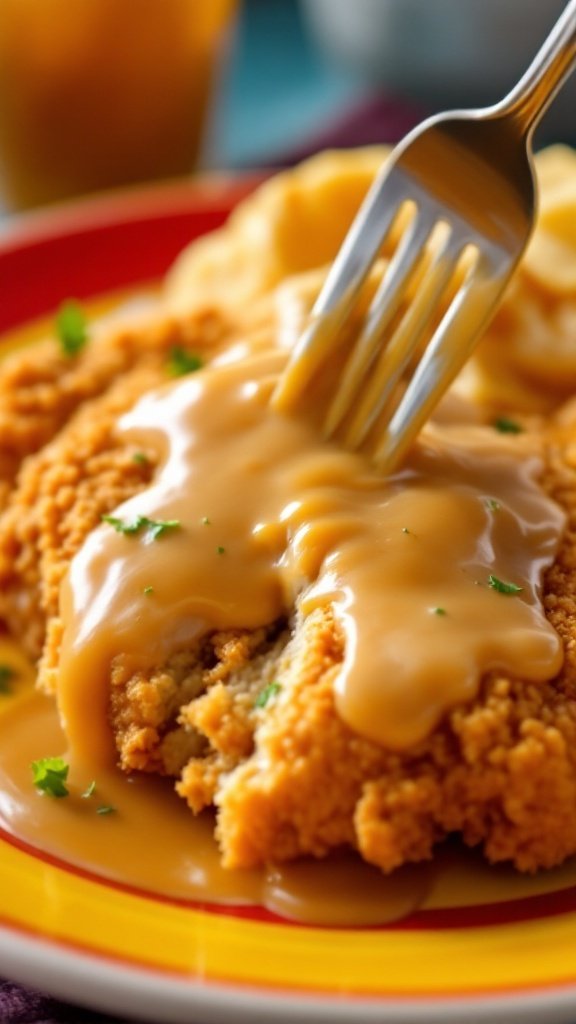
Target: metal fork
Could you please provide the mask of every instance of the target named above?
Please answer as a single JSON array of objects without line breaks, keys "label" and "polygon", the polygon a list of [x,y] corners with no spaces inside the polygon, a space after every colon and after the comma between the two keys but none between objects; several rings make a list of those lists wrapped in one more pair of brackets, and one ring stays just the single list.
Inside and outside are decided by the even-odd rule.
[{"label": "metal fork", "polygon": [[[570,0],[540,51],[516,87],[497,105],[479,110],[450,112],[429,118],[398,145],[372,185],[326,279],[311,316],[271,399],[277,410],[290,409],[333,354],[372,267],[406,210],[412,213],[373,298],[339,378],[324,424],[327,437],[339,432],[348,448],[358,448],[368,442],[375,462],[387,473],[397,465],[435,406],[468,357],[488,323],[529,240],[535,218],[536,192],[531,143],[536,125],[576,64],[576,0]],[[416,366],[400,399],[402,377],[416,360]],[[411,301],[407,302],[409,287],[416,291]]]}]

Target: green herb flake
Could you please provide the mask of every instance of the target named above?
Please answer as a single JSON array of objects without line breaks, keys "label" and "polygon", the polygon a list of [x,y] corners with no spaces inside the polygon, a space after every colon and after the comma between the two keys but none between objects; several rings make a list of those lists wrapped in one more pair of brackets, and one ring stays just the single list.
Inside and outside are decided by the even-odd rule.
[{"label": "green herb flake", "polygon": [[407,534],[411,533],[410,532],[410,531],[406,526],[402,527],[402,533]]},{"label": "green herb flake", "polygon": [[69,791],[65,783],[69,772],[69,765],[60,757],[47,757],[31,763],[33,782],[36,789],[54,798],[68,797]]},{"label": "green herb flake", "polygon": [[79,303],[71,299],[61,304],[56,316],[56,329],[62,352],[69,357],[77,355],[84,347],[88,340],[88,334],[86,318],[83,310]]},{"label": "green herb flake", "polygon": [[260,693],[256,699],[254,705],[257,708],[263,708],[280,692],[281,688],[280,684],[277,682],[272,682],[265,687]]},{"label": "green herb flake", "polygon": [[180,520],[160,521],[147,520],[145,525],[152,540],[155,540],[166,532],[172,530],[180,528]]},{"label": "green herb flake", "polygon": [[201,521],[202,525],[206,526],[211,525],[211,521],[208,516],[204,516]]},{"label": "green herb flake", "polygon": [[142,527],[141,517],[138,517],[131,525],[120,518],[109,515],[102,515],[102,521],[107,523],[113,527],[118,532],[128,535],[138,533]]},{"label": "green herb flake", "polygon": [[127,522],[120,518],[108,515],[102,515],[102,520],[110,525],[118,532],[128,536],[138,534],[144,530],[148,538],[153,541],[157,539],[167,531],[179,528],[181,524],[179,520],[161,521],[163,520],[152,520],[144,516],[138,516],[131,522]]},{"label": "green herb flake", "polygon": [[0,664],[0,695],[8,695],[12,692],[11,685],[10,685],[16,674],[15,670],[11,666],[4,664]]},{"label": "green herb flake", "polygon": [[100,805],[96,810],[97,814],[102,816],[111,814],[115,813],[117,809],[111,805]]},{"label": "green herb flake", "polygon": [[501,506],[497,500],[493,498],[487,498],[485,502],[486,508],[490,511],[495,512],[500,510]]},{"label": "green herb flake", "polygon": [[442,617],[447,615],[446,609],[442,607],[438,606],[431,609],[432,614],[436,615],[437,616]]},{"label": "green herb flake", "polygon": [[149,461],[148,456],[143,452],[138,451],[134,453],[132,457],[133,462],[139,465],[148,465]]},{"label": "green herb flake", "polygon": [[513,583],[503,581],[491,574],[488,579],[488,585],[493,589],[502,594],[509,595],[515,595],[523,591],[523,588]]},{"label": "green herb flake", "polygon": [[506,434],[518,434],[523,432],[523,427],[518,422],[507,417],[498,417],[494,422],[494,427],[498,432]]},{"label": "green herb flake", "polygon": [[226,549],[222,545],[218,545],[216,549],[218,555],[222,555],[226,553]]},{"label": "green herb flake", "polygon": [[203,366],[203,361],[197,354],[188,352],[180,346],[174,346],[170,353],[168,363],[168,372],[173,376],[177,377],[186,375],[200,370]]},{"label": "green herb flake", "polygon": [[145,587],[144,587],[143,591],[144,595],[149,596],[153,594],[154,594],[154,587],[149,585]]},{"label": "green herb flake", "polygon": [[82,799],[88,799],[92,797],[96,789],[96,781],[92,780],[89,784],[86,789],[81,795]]}]

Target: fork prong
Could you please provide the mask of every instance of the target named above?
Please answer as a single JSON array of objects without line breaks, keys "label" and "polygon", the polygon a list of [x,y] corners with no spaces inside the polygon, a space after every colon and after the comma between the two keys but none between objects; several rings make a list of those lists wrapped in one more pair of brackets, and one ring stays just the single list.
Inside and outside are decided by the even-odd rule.
[{"label": "fork prong", "polygon": [[409,448],[440,398],[466,361],[474,348],[477,338],[491,318],[493,310],[510,277],[510,273],[502,275],[491,273],[488,261],[478,254],[475,265],[470,268],[463,284],[451,303],[427,348],[398,407],[387,425],[382,438],[374,452],[374,460],[384,472],[392,471]]},{"label": "fork prong", "polygon": [[369,308],[361,334],[347,362],[340,379],[340,384],[328,411],[325,422],[325,433],[329,436],[333,434],[351,406],[354,397],[377,356],[382,336],[398,310],[404,297],[407,285],[417,265],[423,258],[426,244],[434,226],[433,219],[423,217],[418,209],[404,233],[390,262]]},{"label": "fork prong", "polygon": [[417,292],[389,341],[383,350],[363,396],[356,405],[354,416],[347,432],[346,445],[356,448],[363,443],[382,412],[390,401],[401,378],[439,307],[442,296],[450,280],[454,275],[459,256],[466,244],[459,236],[454,236],[446,224],[446,233],[425,272]]},{"label": "fork prong", "polygon": [[278,409],[288,409],[307,385],[333,346],[335,337],[352,308],[353,303],[406,199],[394,184],[390,185],[387,163],[370,189],[328,275],[312,311],[310,324],[300,338],[271,398],[272,405]]}]

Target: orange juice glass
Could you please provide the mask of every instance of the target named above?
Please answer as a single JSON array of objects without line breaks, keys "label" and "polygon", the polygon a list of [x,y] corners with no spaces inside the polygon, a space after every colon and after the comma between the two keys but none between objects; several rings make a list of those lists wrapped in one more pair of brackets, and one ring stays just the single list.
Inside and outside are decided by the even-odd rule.
[{"label": "orange juice glass", "polygon": [[191,170],[198,159],[209,100],[219,55],[237,0],[0,0],[0,175],[5,202],[19,209],[105,188],[181,175]]}]

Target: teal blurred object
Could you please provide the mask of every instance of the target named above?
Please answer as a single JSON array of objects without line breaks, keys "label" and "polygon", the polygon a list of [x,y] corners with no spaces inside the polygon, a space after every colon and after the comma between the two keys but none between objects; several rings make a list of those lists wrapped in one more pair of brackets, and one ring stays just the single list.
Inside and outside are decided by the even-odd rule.
[{"label": "teal blurred object", "polygon": [[314,134],[322,132],[326,124],[355,105],[370,91],[360,75],[339,68],[330,62],[325,62],[303,24],[297,0],[244,0],[228,71],[222,84],[207,159],[209,166],[237,168],[270,163],[286,152],[301,145]]}]

